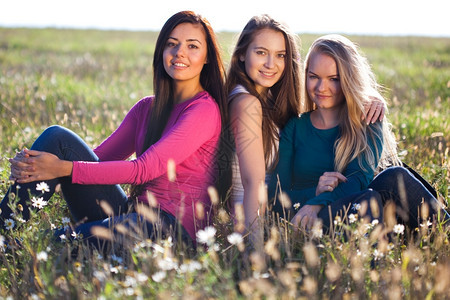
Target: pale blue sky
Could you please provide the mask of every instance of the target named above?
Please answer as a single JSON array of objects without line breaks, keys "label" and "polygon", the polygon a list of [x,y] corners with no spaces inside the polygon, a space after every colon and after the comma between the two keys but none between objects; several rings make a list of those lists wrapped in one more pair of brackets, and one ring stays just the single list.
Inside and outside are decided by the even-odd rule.
[{"label": "pale blue sky", "polygon": [[286,0],[222,0],[172,0],[168,1],[154,0],[129,0],[125,1],[107,0],[79,0],[75,1],[59,0],[0,0],[0,26],[23,26],[116,29],[145,30],[159,30],[167,18],[177,11],[189,9],[200,13],[210,21],[216,31],[240,31],[250,17],[256,14],[268,13],[277,19],[286,22],[296,33],[330,33],[400,35],[450,36],[450,0],[374,0],[370,1],[360,0]]}]

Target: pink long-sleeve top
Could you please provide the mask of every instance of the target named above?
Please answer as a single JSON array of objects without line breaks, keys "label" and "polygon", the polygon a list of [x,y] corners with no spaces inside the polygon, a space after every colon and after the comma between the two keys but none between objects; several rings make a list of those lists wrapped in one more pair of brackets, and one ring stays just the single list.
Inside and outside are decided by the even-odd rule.
[{"label": "pink long-sleeve top", "polygon": [[[137,199],[148,204],[147,191],[151,192],[156,198],[161,209],[175,216],[194,240],[196,231],[204,227],[208,222],[210,203],[207,188],[213,184],[216,178],[215,156],[221,131],[221,118],[218,106],[212,97],[206,92],[201,92],[191,99],[175,105],[160,140],[146,150],[142,152],[150,110],[150,106],[155,97],[147,97],[142,99],[134,105],[118,128],[100,145],[94,150],[101,162],[74,161],[73,165],[72,182],[79,184],[123,184],[144,185],[144,191]],[[176,181],[170,181],[167,173],[168,159],[174,160],[176,167]],[[202,204],[206,215],[201,220],[196,215],[196,208],[197,202]],[[126,160],[135,152],[136,159]]]}]

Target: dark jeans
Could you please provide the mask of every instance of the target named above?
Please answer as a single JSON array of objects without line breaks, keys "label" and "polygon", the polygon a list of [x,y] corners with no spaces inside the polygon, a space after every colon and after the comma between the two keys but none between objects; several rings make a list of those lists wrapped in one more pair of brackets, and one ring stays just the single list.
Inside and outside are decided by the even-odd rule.
[{"label": "dark jeans", "polygon": [[350,214],[360,215],[358,217],[364,217],[369,222],[370,222],[376,219],[381,223],[383,219],[383,213],[381,197],[379,193],[370,189],[352,194],[337,200],[328,206],[326,206],[319,211],[318,216],[323,222],[323,227],[329,229],[336,216],[340,216],[343,222],[347,222]]},{"label": "dark jeans", "polygon": [[397,218],[403,223],[413,229],[417,227],[423,221],[420,214],[420,208],[422,203],[426,203],[429,209],[429,217],[431,218],[439,216],[440,220],[448,220],[450,217],[447,211],[442,207],[438,201],[413,174],[403,167],[391,167],[386,169],[377,175],[368,187],[376,191],[381,195],[383,206],[390,201],[395,202]]},{"label": "dark jeans", "polygon": [[[96,243],[98,238],[92,237],[91,230],[93,226],[109,227],[117,222],[136,223],[138,219],[137,213],[128,211],[128,197],[119,185],[85,185],[73,184],[70,176],[46,181],[50,188],[50,192],[43,193],[36,190],[37,181],[25,184],[21,184],[19,189],[17,183],[11,186],[0,204],[1,211],[0,220],[0,227],[4,229],[4,220],[10,218],[11,210],[8,205],[11,192],[15,194],[23,208],[22,216],[25,220],[29,219],[29,213],[30,195],[43,197],[45,201],[49,200],[55,191],[56,186],[60,184],[63,195],[75,223],[82,224],[75,227],[75,232],[83,235],[88,241]],[[32,145],[31,149],[53,153],[61,159],[71,161],[99,161],[98,157],[80,137],[73,132],[60,126],[51,126],[40,135]],[[191,239],[183,228],[178,225],[176,218],[165,212],[161,212],[161,225],[167,231],[181,227],[183,239]],[[108,203],[116,217],[112,219],[105,213],[99,204],[102,200]],[[146,228],[150,237],[155,230],[152,223],[146,221]]]},{"label": "dark jeans", "polygon": [[[356,214],[367,219],[370,222],[376,219],[381,223],[383,219],[382,199],[379,193],[370,189],[368,189],[347,196],[337,200],[329,205],[324,207],[319,211],[318,216],[322,221],[322,225],[326,230],[330,229],[333,222],[336,216],[340,216],[343,222],[346,222],[349,215],[352,214]],[[297,212],[293,209],[283,211],[282,204],[277,200],[273,210],[290,221],[294,217]],[[365,208],[366,208],[364,212],[359,208]]]}]

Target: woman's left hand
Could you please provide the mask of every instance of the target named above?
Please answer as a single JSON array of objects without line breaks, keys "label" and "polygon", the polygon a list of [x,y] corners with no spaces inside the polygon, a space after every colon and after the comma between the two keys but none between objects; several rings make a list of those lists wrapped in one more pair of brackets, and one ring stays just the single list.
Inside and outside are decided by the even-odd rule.
[{"label": "woman's left hand", "polygon": [[319,211],[321,210],[323,206],[321,205],[304,205],[296,214],[292,220],[293,221],[291,221],[294,226],[294,228],[300,227],[304,229],[308,229],[312,228],[312,227],[318,218],[317,216]]},{"label": "woman's left hand", "polygon": [[370,97],[370,102],[366,103],[364,109],[365,107],[365,114],[361,118],[365,119],[367,124],[374,123],[379,120],[379,122],[383,120],[386,108],[385,102],[376,97]]},{"label": "woman's left hand", "polygon": [[18,183],[24,183],[47,180],[71,175],[73,162],[60,160],[56,155],[46,152],[25,149],[24,152],[27,155],[19,159],[15,158],[9,160],[11,165],[12,174]]}]

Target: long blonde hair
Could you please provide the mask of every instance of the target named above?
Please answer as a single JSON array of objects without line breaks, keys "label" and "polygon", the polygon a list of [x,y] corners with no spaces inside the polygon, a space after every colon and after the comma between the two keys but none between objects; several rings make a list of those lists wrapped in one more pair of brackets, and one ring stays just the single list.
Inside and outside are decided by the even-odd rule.
[{"label": "long blonde hair", "polygon": [[[335,170],[342,173],[350,162],[357,157],[360,167],[364,169],[362,162],[363,157],[374,170],[392,165],[399,165],[400,161],[397,154],[397,144],[386,116],[381,123],[369,127],[361,117],[364,112],[364,106],[373,96],[386,103],[380,92],[382,88],[376,81],[375,76],[367,60],[360,52],[356,44],[341,35],[325,35],[314,41],[310,48],[306,57],[305,70],[308,71],[310,59],[313,54],[321,53],[334,59],[336,64],[346,105],[343,106],[340,116],[340,135],[335,144]],[[381,125],[383,148],[378,165],[375,165],[375,158],[380,155],[379,150],[375,142],[375,154],[369,146],[367,142],[369,138],[375,141],[381,131],[375,129]],[[316,107],[306,91],[305,96],[305,107],[307,111],[314,110]]]}]

